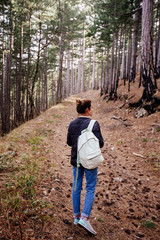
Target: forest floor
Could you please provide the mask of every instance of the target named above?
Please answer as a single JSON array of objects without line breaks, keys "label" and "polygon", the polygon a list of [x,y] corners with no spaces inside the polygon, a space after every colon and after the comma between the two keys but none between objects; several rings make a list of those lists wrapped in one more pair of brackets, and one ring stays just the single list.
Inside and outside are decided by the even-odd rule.
[{"label": "forest floor", "polygon": [[[34,240],[45,239],[60,240],[67,239],[80,240],[84,239],[111,240],[133,240],[137,239],[150,240],[160,240],[160,128],[158,127],[160,123],[160,110],[147,117],[137,119],[134,116],[135,109],[130,109],[127,104],[122,107],[125,101],[126,90],[123,86],[119,89],[121,97],[116,102],[112,101],[107,102],[100,98],[100,92],[96,90],[89,91],[75,96],[71,96],[60,104],[52,107],[38,117],[24,124],[0,140],[0,144],[1,162],[5,157],[12,162],[0,167],[1,195],[0,226],[0,239],[11,239],[16,240],[21,239]],[[98,181],[96,191],[96,196],[90,219],[91,223],[97,232],[96,236],[90,236],[85,230],[73,224],[72,200],[71,196],[72,186],[72,168],[70,164],[70,147],[67,146],[66,141],[68,126],[70,122],[77,117],[75,106],[75,100],[77,97],[88,98],[92,100],[93,108],[93,119],[97,119],[100,124],[103,137],[105,143],[102,152],[105,159],[98,171]],[[82,205],[84,199],[85,189],[85,180],[82,194]],[[33,184],[35,176],[40,180]],[[32,183],[34,187],[34,192],[32,192]],[[15,193],[19,191],[19,198]],[[18,180],[18,186],[14,183]],[[30,201],[34,196],[34,202]],[[21,167],[22,162],[25,165]]]}]

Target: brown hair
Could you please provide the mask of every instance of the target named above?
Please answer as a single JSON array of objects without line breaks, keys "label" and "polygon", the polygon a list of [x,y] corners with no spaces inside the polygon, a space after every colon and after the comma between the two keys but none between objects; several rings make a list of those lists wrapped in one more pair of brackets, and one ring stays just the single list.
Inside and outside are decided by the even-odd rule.
[{"label": "brown hair", "polygon": [[86,111],[87,107],[90,111],[91,105],[91,100],[87,99],[76,99],[76,108],[78,113],[85,113],[85,109]]}]

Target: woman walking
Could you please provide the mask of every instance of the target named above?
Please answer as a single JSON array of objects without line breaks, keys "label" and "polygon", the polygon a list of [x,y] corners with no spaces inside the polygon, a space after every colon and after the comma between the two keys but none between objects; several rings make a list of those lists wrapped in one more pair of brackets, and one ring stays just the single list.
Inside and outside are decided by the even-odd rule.
[{"label": "woman walking", "polygon": [[[72,147],[71,152],[71,165],[73,165],[73,180],[72,195],[72,199],[74,215],[74,224],[78,224],[94,235],[96,235],[96,232],[91,225],[89,219],[95,197],[95,190],[97,182],[97,168],[91,169],[87,169],[85,168],[81,165],[78,169],[78,178],[76,183],[77,160],[77,144],[78,138],[81,134],[81,131],[87,128],[91,120],[92,112],[93,114],[93,109],[91,104],[91,100],[86,99],[82,100],[78,99],[77,101],[76,99],[76,107],[78,114],[78,118],[77,118],[70,123],[68,130],[67,140],[67,144]],[[92,130],[95,135],[99,140],[99,143],[100,147],[103,147],[104,143],[99,124],[96,120]],[[82,213],[81,212],[80,206],[81,194],[84,173],[85,173],[86,181],[86,191],[84,203]],[[75,187],[76,184],[76,189]]]}]

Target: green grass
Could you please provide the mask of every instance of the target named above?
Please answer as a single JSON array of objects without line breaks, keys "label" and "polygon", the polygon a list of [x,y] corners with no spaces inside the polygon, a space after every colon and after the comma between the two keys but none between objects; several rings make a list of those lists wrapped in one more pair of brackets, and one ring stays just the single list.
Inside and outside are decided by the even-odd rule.
[{"label": "green grass", "polygon": [[147,138],[143,138],[142,141],[143,142],[148,142],[148,139]]}]

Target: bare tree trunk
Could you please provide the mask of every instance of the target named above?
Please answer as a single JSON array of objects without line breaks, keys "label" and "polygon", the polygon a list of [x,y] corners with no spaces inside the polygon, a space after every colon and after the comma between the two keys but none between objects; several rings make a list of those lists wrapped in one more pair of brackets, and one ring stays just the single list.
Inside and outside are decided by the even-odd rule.
[{"label": "bare tree trunk", "polygon": [[44,108],[45,110],[48,109],[48,77],[47,73],[48,67],[48,60],[47,62],[48,54],[48,33],[46,33],[46,45],[44,49],[44,104],[45,102]]},{"label": "bare tree trunk", "polygon": [[74,88],[75,86],[74,90],[75,95],[77,92],[77,67],[75,65],[75,69],[74,80]]},{"label": "bare tree trunk", "polygon": [[[97,63],[97,75],[96,88],[98,91],[99,87],[99,65]],[[104,71],[105,71],[105,70],[104,69]]]},{"label": "bare tree trunk", "polygon": [[110,68],[109,63],[109,55],[110,49],[108,45],[107,50],[107,58],[106,71],[105,85],[105,91],[104,89],[105,93],[106,95],[108,93],[109,81],[109,72]]},{"label": "bare tree trunk", "polygon": [[123,46],[122,61],[122,66],[121,75],[121,79],[124,79],[124,86],[126,82],[125,83],[126,77],[125,71],[126,59],[126,52],[125,54],[126,48],[126,26],[124,26],[123,41]]},{"label": "bare tree trunk", "polygon": [[94,39],[93,53],[93,66],[92,79],[92,89],[96,88],[95,87],[95,41]]},{"label": "bare tree trunk", "polygon": [[74,56],[73,58],[74,52],[74,44],[72,40],[72,50],[71,63],[71,81],[70,94],[72,95],[73,94],[74,84]]},{"label": "bare tree trunk", "polygon": [[146,100],[150,100],[152,96],[155,91],[155,87],[152,80],[154,79],[153,59],[153,12],[153,0],[145,0],[144,2],[143,0],[142,11],[142,36],[141,34],[142,40],[141,57],[142,61],[141,66],[141,73],[142,81],[144,89],[142,97],[142,101]]},{"label": "bare tree trunk", "polygon": [[5,31],[4,27],[5,29],[4,22],[4,3],[2,6],[3,15],[3,19],[2,26],[3,24],[2,28],[3,26],[2,35],[2,77],[1,92],[1,113],[2,125],[1,129],[2,127],[1,131],[2,129],[2,135],[4,135],[6,130],[5,127],[6,129],[5,124],[5,116],[4,111],[5,113],[4,107],[5,109],[4,100],[4,94],[5,88],[4,90],[5,74],[5,46],[4,42],[5,36]]},{"label": "bare tree trunk", "polygon": [[[138,35],[139,25],[141,13],[141,10],[137,10],[139,11],[136,11],[134,18],[134,25],[133,38],[132,47],[131,64],[129,79],[129,82],[135,81],[136,73],[136,65],[137,51]],[[140,1],[138,1],[137,7],[141,6],[140,5]]]},{"label": "bare tree trunk", "polygon": [[115,94],[116,90],[115,91],[116,83],[116,75],[118,66],[116,65],[118,64],[117,59],[118,45],[118,41],[119,35],[120,34],[116,33],[115,46],[114,61],[114,67],[113,76],[112,87],[113,85],[112,90],[112,95],[113,93],[115,98]]},{"label": "bare tree trunk", "polygon": [[67,70],[66,85],[66,98],[69,97],[70,83],[70,49],[68,49],[67,54]]},{"label": "bare tree trunk", "polygon": [[81,71],[82,73],[81,68],[81,62],[79,59],[78,64],[78,76],[77,89],[77,93],[81,92],[80,91],[81,75]]},{"label": "bare tree trunk", "polygon": [[82,67],[81,82],[81,92],[85,91],[84,90],[84,74],[85,60],[85,29],[83,32],[83,36],[82,51]]},{"label": "bare tree trunk", "polygon": [[[59,40],[59,70],[57,86],[56,97],[56,103],[58,103],[62,101],[62,80],[63,64],[63,59],[64,51],[63,47],[64,39],[63,40],[64,36],[64,23],[65,11],[65,7],[64,5],[63,9],[64,10],[60,9],[60,5],[59,6],[59,15],[61,11],[62,13],[62,20],[60,17],[59,22],[60,33]],[[60,2],[58,3],[60,4]]]},{"label": "bare tree trunk", "polygon": [[[156,79],[160,77],[160,9],[158,12],[159,17],[158,34],[157,38],[156,51],[156,57],[155,55],[156,61],[155,60],[156,69]],[[155,85],[157,85],[156,82]]]},{"label": "bare tree trunk", "polygon": [[89,60],[89,67],[88,80],[88,89],[92,88],[91,87],[91,49],[90,47]]},{"label": "bare tree trunk", "polygon": [[127,51],[126,66],[126,78],[129,79],[129,74],[131,63],[131,57],[132,51],[131,53],[132,47],[132,23],[130,26],[129,35],[128,42]]},{"label": "bare tree trunk", "polygon": [[118,39],[119,37],[119,46],[117,46],[118,50],[117,48],[118,53],[116,65],[116,71],[115,80],[114,93],[114,97],[116,100],[118,96],[117,95],[117,91],[118,85],[120,74],[120,60],[121,46],[122,29],[121,29],[119,34],[117,35],[119,35]]},{"label": "bare tree trunk", "polygon": [[101,79],[101,94],[100,95],[102,96],[104,92],[105,76],[105,63],[103,59],[102,60],[102,66]]},{"label": "bare tree trunk", "polygon": [[55,101],[55,92],[54,94],[55,88],[55,83],[54,76],[54,72],[52,72],[52,96],[51,105],[54,105]]},{"label": "bare tree trunk", "polygon": [[39,115],[41,110],[41,103],[40,102],[41,98],[40,94],[41,90],[41,82],[39,77],[38,81],[36,95],[36,111],[37,115]]},{"label": "bare tree trunk", "polygon": [[30,73],[31,65],[30,67],[31,53],[31,14],[32,14],[30,9],[29,15],[28,28],[29,31],[28,36],[29,34],[28,39],[28,58],[27,69],[26,84],[26,111],[25,118],[28,122],[29,118],[29,94],[30,78]]},{"label": "bare tree trunk", "polygon": [[114,62],[114,34],[113,32],[112,39],[112,47],[111,60],[110,75],[110,88],[109,92],[110,98],[112,96],[113,92],[113,76]]},{"label": "bare tree trunk", "polygon": [[38,48],[37,59],[35,73],[33,78],[31,90],[29,94],[30,111],[29,115],[29,119],[30,119],[34,118],[35,112],[34,96],[34,92],[35,84],[38,78],[39,71],[40,57],[40,52],[41,42],[41,38],[42,24],[40,20],[39,25],[39,37]]},{"label": "bare tree trunk", "polygon": [[17,77],[16,90],[16,123],[17,125],[21,124],[24,120],[22,115],[21,102],[21,88],[23,75],[22,70],[23,54],[23,23],[21,23],[20,30],[20,52],[19,69],[19,73]]}]

